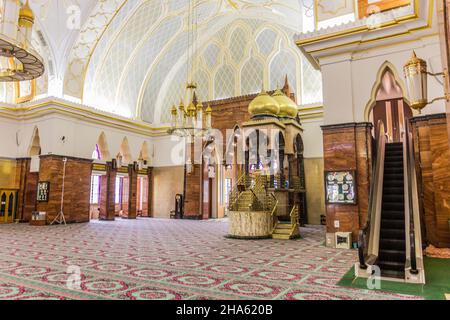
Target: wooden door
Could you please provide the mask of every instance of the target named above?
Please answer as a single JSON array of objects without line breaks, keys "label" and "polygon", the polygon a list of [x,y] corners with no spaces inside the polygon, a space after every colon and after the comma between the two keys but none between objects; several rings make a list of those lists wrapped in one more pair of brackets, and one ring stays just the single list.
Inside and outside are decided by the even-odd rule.
[{"label": "wooden door", "polygon": [[16,212],[17,204],[17,191],[15,190],[1,190],[0,193],[0,224],[5,223],[12,223],[14,220]]}]

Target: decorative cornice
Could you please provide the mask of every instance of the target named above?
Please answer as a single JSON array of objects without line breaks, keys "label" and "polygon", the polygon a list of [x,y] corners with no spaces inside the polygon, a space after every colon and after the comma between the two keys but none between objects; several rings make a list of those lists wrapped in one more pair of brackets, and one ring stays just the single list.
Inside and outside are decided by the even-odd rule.
[{"label": "decorative cornice", "polygon": [[[310,44],[326,40],[330,40],[365,32],[374,31],[369,27],[370,23],[369,18],[358,19],[354,21],[333,26],[310,32],[298,34],[295,38],[296,43],[300,46],[303,45]],[[414,6],[415,7],[408,6],[378,13],[377,16],[379,24],[379,28],[383,28],[395,25],[406,21],[413,20],[418,18],[418,0],[416,0]]]},{"label": "decorative cornice", "polygon": [[[375,28],[371,28],[367,23],[366,19],[361,19],[351,23],[325,29],[308,34],[298,35],[296,39],[296,43],[315,67],[320,68],[319,59],[324,57],[370,49],[370,48],[384,46],[403,41],[410,41],[420,39],[431,34],[435,33],[436,29],[433,25],[433,18],[435,11],[435,0],[414,0],[414,13],[403,16],[397,16],[409,7],[393,9],[378,14],[380,18],[380,23]],[[384,21],[388,16],[392,17],[390,21]],[[402,36],[405,39],[399,40]]]},{"label": "decorative cornice", "polygon": [[69,160],[85,162],[92,163],[93,161],[93,159],[89,159],[77,157],[60,155],[54,154],[48,154],[44,155],[40,155],[39,158],[41,159],[54,158],[63,159],[65,158]]},{"label": "decorative cornice", "polygon": [[328,130],[341,129],[346,129],[363,128],[367,128],[371,129],[373,128],[373,124],[369,122],[363,122],[359,123],[354,122],[350,123],[345,123],[339,124],[327,125],[321,126],[322,130],[324,131]]},{"label": "decorative cornice", "polygon": [[437,113],[439,114],[434,114],[419,116],[414,117],[410,119],[410,123],[414,124],[419,122],[442,119],[447,119],[447,114],[445,113]]},{"label": "decorative cornice", "polygon": [[168,127],[155,127],[142,121],[138,121],[122,117],[109,113],[98,110],[79,104],[53,97],[49,97],[44,99],[24,104],[18,106],[12,105],[0,105],[0,117],[18,121],[28,120],[38,118],[50,114],[58,114],[78,119],[85,121],[131,132],[147,136],[155,136],[166,135]]}]

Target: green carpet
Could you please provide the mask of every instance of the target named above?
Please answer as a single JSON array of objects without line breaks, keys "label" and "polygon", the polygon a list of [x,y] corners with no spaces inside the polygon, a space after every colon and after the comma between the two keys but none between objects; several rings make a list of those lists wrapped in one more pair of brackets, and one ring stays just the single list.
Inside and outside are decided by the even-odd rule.
[{"label": "green carpet", "polygon": [[[418,296],[422,297],[428,300],[445,300],[445,294],[450,294],[450,259],[438,259],[425,257],[424,260],[426,283],[425,285],[417,284],[410,284],[388,281],[381,281],[381,291]],[[338,283],[339,286],[363,289],[367,289],[367,279],[359,278],[355,278],[353,267]]]}]

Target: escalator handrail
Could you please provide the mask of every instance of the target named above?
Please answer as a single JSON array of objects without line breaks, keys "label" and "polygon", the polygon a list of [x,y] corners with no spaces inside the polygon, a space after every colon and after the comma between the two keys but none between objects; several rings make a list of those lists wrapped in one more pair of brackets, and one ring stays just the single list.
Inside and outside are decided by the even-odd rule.
[{"label": "escalator handrail", "polygon": [[409,229],[409,233],[406,235],[409,237],[410,247],[410,271],[413,275],[418,273],[417,266],[417,260],[415,238],[414,209],[415,211],[414,202],[414,192],[417,196],[417,190],[413,190],[413,185],[416,186],[415,181],[413,181],[416,174],[415,161],[413,149],[413,144],[412,135],[409,129],[409,124],[407,121],[406,126],[407,130],[404,134],[404,145],[406,153],[404,157],[406,166],[406,172],[405,172],[407,187],[405,190],[407,191],[407,199],[404,200],[408,202],[408,207],[409,223],[407,230]]},{"label": "escalator handrail", "polygon": [[368,212],[368,216],[365,225],[359,232],[358,247],[359,264],[361,269],[367,269],[366,258],[367,242],[370,237],[371,221],[374,221],[377,209],[377,198],[380,196],[377,191],[377,187],[379,183],[382,183],[382,178],[380,175],[381,167],[384,166],[384,156],[383,158],[386,142],[386,135],[384,123],[380,120],[377,125],[378,138],[376,136],[376,153],[373,157],[372,176],[370,187]]}]

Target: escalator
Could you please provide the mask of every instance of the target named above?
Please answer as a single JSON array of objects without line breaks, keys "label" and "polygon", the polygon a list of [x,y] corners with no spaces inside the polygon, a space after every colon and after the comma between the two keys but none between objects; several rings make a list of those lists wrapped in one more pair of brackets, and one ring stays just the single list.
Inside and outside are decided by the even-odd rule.
[{"label": "escalator", "polygon": [[412,139],[412,135],[406,132],[402,133],[403,142],[397,143],[387,143],[388,139],[381,120],[377,131],[379,135],[376,140],[376,148],[369,201],[369,212],[367,222],[360,232],[359,241],[359,261],[355,266],[356,276],[366,278],[379,275],[384,280],[404,281],[410,283],[425,283],[425,278],[423,264],[421,232],[416,173]]},{"label": "escalator", "polygon": [[383,201],[381,215],[380,239],[379,250],[378,265],[381,270],[381,275],[396,278],[404,278],[404,268],[406,260],[405,227],[404,185],[403,154],[403,148],[402,143],[386,144],[384,171],[383,195]]}]

